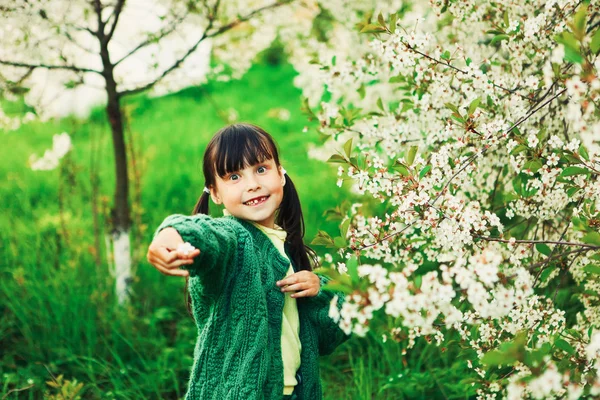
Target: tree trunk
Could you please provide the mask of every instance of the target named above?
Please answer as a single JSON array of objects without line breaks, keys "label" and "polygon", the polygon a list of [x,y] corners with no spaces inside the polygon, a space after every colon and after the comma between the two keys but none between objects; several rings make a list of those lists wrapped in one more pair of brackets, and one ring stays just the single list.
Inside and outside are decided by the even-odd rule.
[{"label": "tree trunk", "polygon": [[111,231],[115,269],[116,287],[116,292],[119,304],[123,304],[129,299],[130,291],[130,284],[132,280],[131,271],[130,231],[131,221],[130,217],[128,172],[126,150],[124,138],[124,125],[119,95],[114,77],[113,66],[110,61],[107,47],[101,50],[107,94],[107,103],[106,112],[111,129],[115,162],[116,185],[112,213],[112,227]]}]

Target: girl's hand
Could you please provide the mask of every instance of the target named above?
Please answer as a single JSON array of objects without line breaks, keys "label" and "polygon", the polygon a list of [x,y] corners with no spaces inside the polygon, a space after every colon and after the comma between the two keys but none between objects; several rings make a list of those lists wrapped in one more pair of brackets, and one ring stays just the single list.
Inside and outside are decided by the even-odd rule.
[{"label": "girl's hand", "polygon": [[277,282],[277,286],[282,288],[281,292],[287,292],[293,291],[297,292],[290,296],[296,298],[301,297],[314,297],[320,292],[320,280],[317,275],[310,271],[303,270],[290,275],[282,280]]},{"label": "girl's hand", "polygon": [[148,248],[147,257],[148,262],[154,266],[158,270],[162,273],[169,276],[189,276],[189,272],[178,268],[183,265],[189,265],[193,263],[193,258],[200,254],[199,250],[195,249],[187,254],[182,253],[177,251],[178,245],[185,243],[178,232],[173,228],[169,227],[160,231]]}]

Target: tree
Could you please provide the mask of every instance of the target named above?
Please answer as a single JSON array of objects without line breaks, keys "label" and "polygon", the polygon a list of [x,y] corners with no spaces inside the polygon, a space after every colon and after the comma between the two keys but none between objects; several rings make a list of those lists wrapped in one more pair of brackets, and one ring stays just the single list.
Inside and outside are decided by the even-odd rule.
[{"label": "tree", "polygon": [[[131,276],[129,190],[122,104],[124,97],[147,91],[160,94],[203,82],[209,72],[210,51],[220,57],[221,63],[229,67],[233,76],[241,74],[249,67],[254,56],[269,45],[276,35],[276,26],[296,17],[304,5],[296,5],[290,0],[254,1],[186,0],[153,1],[143,0],[21,0],[0,6],[3,22],[0,29],[3,45],[0,49],[0,89],[5,99],[13,99],[24,93],[26,102],[41,119],[66,115],[73,112],[85,115],[93,105],[105,104],[106,117],[111,129],[115,163],[116,182],[112,212],[112,241],[117,276],[116,289],[119,302],[123,303],[128,297],[128,287]],[[20,122],[9,118],[0,109],[0,122],[16,128]]]},{"label": "tree", "polygon": [[300,72],[314,74],[308,90],[307,112],[320,123],[319,131],[328,141],[313,153],[339,165],[339,186],[346,184],[364,200],[359,204],[347,204],[328,211],[327,217],[340,219],[340,234],[320,233],[313,243],[335,249],[329,260],[332,289],[345,291],[345,303],[340,312],[333,306],[330,313],[345,331],[363,335],[369,330],[383,338],[413,345],[420,336],[447,348],[456,337],[461,347],[472,349],[463,356],[474,372],[472,379],[480,397],[543,398],[554,396],[600,395],[600,264],[600,181],[600,113],[597,106],[600,93],[600,9],[597,1],[554,1],[500,2],[431,0],[429,7],[413,1],[390,11],[386,4],[373,12],[338,8],[335,19],[357,24],[358,30],[344,32],[351,49],[341,46],[323,52]]}]

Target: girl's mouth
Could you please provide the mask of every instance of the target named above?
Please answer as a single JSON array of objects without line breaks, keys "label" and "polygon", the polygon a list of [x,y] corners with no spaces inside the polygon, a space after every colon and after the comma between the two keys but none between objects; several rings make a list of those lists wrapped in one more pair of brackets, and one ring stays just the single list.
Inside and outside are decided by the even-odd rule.
[{"label": "girl's mouth", "polygon": [[261,204],[265,202],[270,196],[271,195],[266,195],[268,196],[263,196],[255,198],[243,203],[244,205],[251,206],[256,206]]}]

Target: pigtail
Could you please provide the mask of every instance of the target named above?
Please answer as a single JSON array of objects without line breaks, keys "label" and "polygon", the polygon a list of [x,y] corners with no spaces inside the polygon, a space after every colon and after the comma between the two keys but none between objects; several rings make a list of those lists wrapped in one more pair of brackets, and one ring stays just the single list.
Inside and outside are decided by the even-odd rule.
[{"label": "pigtail", "polygon": [[203,214],[208,215],[209,213],[209,197],[210,197],[209,193],[203,191],[202,195],[201,195],[196,204],[193,210],[193,215],[198,214]]},{"label": "pigtail", "polygon": [[279,210],[276,223],[284,229],[287,233],[287,238],[286,240],[289,244],[289,249],[291,258],[300,270],[311,270],[318,265],[318,260],[315,252],[309,247],[304,244],[305,226],[299,197],[295,187],[292,181],[287,174],[285,174],[286,182],[284,188],[283,198]]}]

